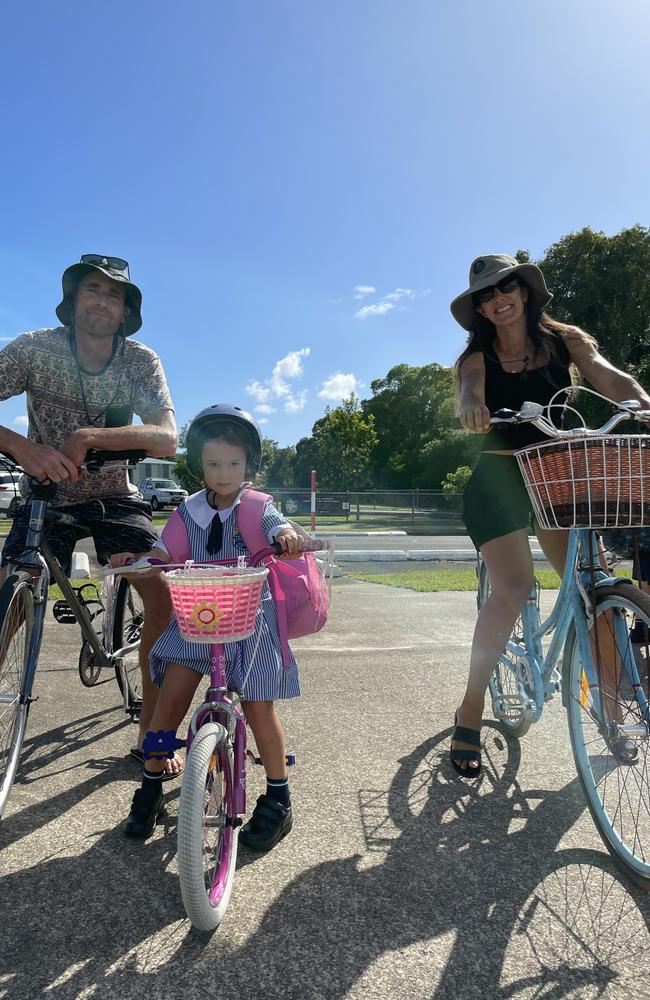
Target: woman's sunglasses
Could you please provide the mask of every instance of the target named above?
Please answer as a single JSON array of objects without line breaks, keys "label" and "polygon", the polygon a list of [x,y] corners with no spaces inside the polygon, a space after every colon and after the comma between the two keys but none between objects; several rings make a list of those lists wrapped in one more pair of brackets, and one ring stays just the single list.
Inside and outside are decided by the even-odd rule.
[{"label": "woman's sunglasses", "polygon": [[516,276],[506,276],[494,285],[482,289],[472,294],[472,300],[475,305],[486,303],[492,299],[497,291],[505,293],[510,293],[523,284],[520,278]]},{"label": "woman's sunglasses", "polygon": [[124,273],[129,280],[129,266],[127,261],[121,258],[110,256],[95,254],[83,254],[80,259],[80,263],[88,264],[92,264],[100,266],[107,267],[112,270]]}]

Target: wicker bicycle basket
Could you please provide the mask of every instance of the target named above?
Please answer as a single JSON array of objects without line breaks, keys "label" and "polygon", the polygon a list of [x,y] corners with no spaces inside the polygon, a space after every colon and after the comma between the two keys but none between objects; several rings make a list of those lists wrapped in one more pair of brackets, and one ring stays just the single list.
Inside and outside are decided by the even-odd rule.
[{"label": "wicker bicycle basket", "polygon": [[610,527],[639,527],[650,524],[650,435],[612,435],[572,439],[529,446],[515,453],[538,525],[546,529],[581,527],[601,528]]},{"label": "wicker bicycle basket", "polygon": [[246,638],[253,633],[262,590],[268,571],[265,567],[230,567],[214,565],[206,567],[192,566],[167,572],[167,577],[173,605],[181,635],[189,641],[213,644],[238,641]]}]

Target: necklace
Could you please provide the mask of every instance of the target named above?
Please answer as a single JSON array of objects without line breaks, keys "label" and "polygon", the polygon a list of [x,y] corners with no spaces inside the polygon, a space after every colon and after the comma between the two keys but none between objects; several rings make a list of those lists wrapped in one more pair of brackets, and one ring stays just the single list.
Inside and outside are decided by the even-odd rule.
[{"label": "necklace", "polygon": [[520,374],[522,380],[527,378],[528,363],[530,359],[530,355],[526,354],[524,358],[520,359],[509,359],[500,363],[509,365],[514,364],[523,364],[523,369],[507,369],[509,374]]},{"label": "necklace", "polygon": [[[491,356],[486,352],[484,356],[491,362],[499,365],[503,371],[509,374],[519,374],[522,381],[527,379],[528,375],[528,364],[532,357],[528,353],[522,358],[518,358],[504,359],[498,356],[495,351],[494,356]],[[513,364],[523,364],[523,368],[513,370],[506,367]]]}]

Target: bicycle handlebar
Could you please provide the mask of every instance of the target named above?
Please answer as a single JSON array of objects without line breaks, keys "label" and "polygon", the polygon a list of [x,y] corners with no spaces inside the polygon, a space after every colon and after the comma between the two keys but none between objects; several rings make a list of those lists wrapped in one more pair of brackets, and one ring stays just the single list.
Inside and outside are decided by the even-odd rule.
[{"label": "bicycle handlebar", "polygon": [[[230,560],[206,562],[189,560],[185,563],[165,563],[161,560],[143,557],[123,567],[109,567],[104,570],[104,576],[117,575],[138,575],[148,573],[155,569],[164,572],[175,569],[184,568],[189,565],[201,568],[217,565],[230,565],[236,563],[236,557]],[[284,552],[280,543],[274,542],[273,544],[246,558],[247,565],[253,566],[257,565],[270,555],[282,556]],[[326,539],[305,539],[305,545],[304,552],[314,552],[327,550],[329,543]]]},{"label": "bicycle handlebar", "polygon": [[555,426],[545,414],[545,407],[538,403],[528,401],[524,402],[520,411],[514,411],[507,409],[497,410],[490,418],[490,423],[494,425],[501,424],[516,424],[531,423],[549,437],[556,439],[563,439],[581,437],[594,437],[608,434],[620,423],[625,420],[632,419],[650,423],[650,410],[642,410],[637,399],[618,402],[612,404],[618,407],[618,411],[598,429],[592,429],[585,427],[564,430]]},{"label": "bicycle handlebar", "polygon": [[[86,456],[81,468],[91,473],[97,473],[104,465],[116,464],[121,463],[125,460],[129,462],[137,462],[147,457],[147,451],[140,449],[135,449],[115,451],[91,449],[87,451]],[[0,451],[0,455],[5,456],[14,466],[19,467],[15,458],[11,453],[4,451]],[[29,473],[25,473],[30,479],[34,479]],[[40,483],[39,479],[34,482]]]},{"label": "bicycle handlebar", "polygon": [[124,461],[137,462],[147,457],[147,451],[140,449],[122,450],[118,451],[100,450],[91,449],[87,452],[83,467],[88,471],[92,473],[99,471],[105,465]]}]

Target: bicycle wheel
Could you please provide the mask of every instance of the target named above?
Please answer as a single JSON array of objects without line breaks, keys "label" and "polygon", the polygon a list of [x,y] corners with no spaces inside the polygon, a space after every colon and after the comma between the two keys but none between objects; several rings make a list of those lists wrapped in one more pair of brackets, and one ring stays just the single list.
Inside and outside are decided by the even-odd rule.
[{"label": "bicycle wheel", "polygon": [[[144,612],[142,600],[138,592],[125,577],[121,577],[115,601],[115,613],[113,629],[113,649],[116,650],[126,645],[140,640],[144,618]],[[142,702],[142,678],[139,662],[138,649],[124,655],[123,664],[123,673],[118,663],[115,667],[117,680],[121,693],[125,695],[124,685],[126,681],[126,695],[129,708]]]},{"label": "bicycle wheel", "polygon": [[[506,735],[516,738],[523,737],[530,729],[531,721],[527,713],[521,710],[520,703],[522,687],[527,698],[534,702],[534,679],[526,660],[511,653],[507,647],[501,655],[490,680],[490,692],[492,696],[493,713],[503,727]],[[478,576],[477,606],[479,611],[488,598],[490,593],[489,576],[485,562],[481,561]],[[518,616],[509,640],[520,645],[524,644],[522,616]]]},{"label": "bicycle wheel", "polygon": [[232,747],[223,727],[215,723],[205,723],[194,739],[186,761],[181,791],[178,819],[178,864],[181,892],[186,911],[193,925],[200,930],[213,930],[219,925],[227,909],[233,885],[237,852],[237,830],[234,826],[231,808],[234,784],[234,764]]},{"label": "bicycle wheel", "polygon": [[19,572],[9,576],[0,590],[0,817],[3,812],[15,778],[29,710],[29,703],[23,690],[25,671],[27,665],[30,640],[34,624],[34,600],[31,577],[26,573]]},{"label": "bicycle wheel", "polygon": [[[650,890],[650,740],[648,720],[642,709],[643,692],[648,696],[647,672],[642,674],[628,631],[635,617],[650,626],[650,597],[629,584],[600,587],[597,595],[596,618],[598,625],[598,659],[592,639],[592,654],[600,679],[604,697],[600,710],[583,666],[574,625],[568,636],[564,651],[563,680],[572,748],[577,770],[593,820],[606,847],[619,867],[640,887]],[[641,674],[641,688],[634,688],[631,681]],[[595,637],[593,625],[590,634]]]}]

